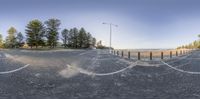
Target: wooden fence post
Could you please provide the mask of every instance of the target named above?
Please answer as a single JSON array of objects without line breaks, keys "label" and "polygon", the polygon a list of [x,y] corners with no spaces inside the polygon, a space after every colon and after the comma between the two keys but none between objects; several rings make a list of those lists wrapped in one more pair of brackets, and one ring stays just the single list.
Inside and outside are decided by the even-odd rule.
[{"label": "wooden fence post", "polygon": [[150,52],[150,60],[152,60],[152,52]]},{"label": "wooden fence post", "polygon": [[140,60],[140,52],[138,52],[138,60]]},{"label": "wooden fence post", "polygon": [[121,51],[121,57],[125,56],[123,55],[123,51]]},{"label": "wooden fence post", "polygon": [[176,51],[176,56],[178,56],[178,51]]},{"label": "wooden fence post", "polygon": [[128,59],[130,59],[130,50],[128,53]]},{"label": "wooden fence post", "polygon": [[170,58],[172,58],[172,51],[170,51]]},{"label": "wooden fence post", "polygon": [[114,51],[114,56],[115,54],[115,49]]},{"label": "wooden fence post", "polygon": [[161,59],[163,60],[164,59],[163,54],[163,52],[161,52]]}]

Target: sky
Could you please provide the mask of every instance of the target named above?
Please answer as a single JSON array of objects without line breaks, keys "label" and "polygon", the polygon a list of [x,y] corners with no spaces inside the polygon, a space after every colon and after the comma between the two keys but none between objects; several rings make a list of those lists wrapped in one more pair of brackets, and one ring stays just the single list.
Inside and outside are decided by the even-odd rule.
[{"label": "sky", "polygon": [[25,33],[25,27],[29,21],[34,19],[38,19],[43,22],[51,18],[55,18],[60,19],[62,23],[60,31],[65,28],[69,29],[75,27],[79,28],[83,27],[95,37],[99,40],[102,40],[103,44],[109,46],[109,25],[103,25],[102,22],[110,23],[118,25],[118,27],[112,27],[112,47],[119,49],[134,49],[147,48],[145,49],[154,48],[175,48],[180,45],[187,44],[193,41],[198,39],[197,35],[200,34],[200,0],[0,0],[0,32],[4,37],[7,36],[7,30],[12,26],[16,28],[20,32]]}]

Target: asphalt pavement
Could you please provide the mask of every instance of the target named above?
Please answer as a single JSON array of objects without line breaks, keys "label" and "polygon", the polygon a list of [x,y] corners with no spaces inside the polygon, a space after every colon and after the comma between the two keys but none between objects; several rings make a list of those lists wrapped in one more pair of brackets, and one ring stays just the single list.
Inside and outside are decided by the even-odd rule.
[{"label": "asphalt pavement", "polygon": [[[15,50],[6,50],[4,51],[0,51],[0,72],[14,70],[28,64],[31,65],[27,67],[15,72],[4,74],[0,74],[0,99],[200,99],[200,75],[195,75],[187,73],[180,72],[170,68],[160,62],[156,63],[156,66],[148,65],[150,63],[155,63],[150,61],[143,65],[137,65],[127,69],[121,72],[111,75],[103,76],[99,76],[89,75],[81,73],[76,70],[85,70],[89,72],[98,73],[100,74],[114,72],[120,70],[129,66],[138,60],[131,60],[125,59],[121,57],[110,54],[108,50],[85,50],[63,51],[37,51]],[[196,51],[191,54],[187,56],[183,56],[169,60],[165,60],[165,62],[176,68],[188,71],[200,72],[199,62],[200,62],[200,51]],[[74,69],[69,69],[68,65],[76,68]],[[6,57],[9,55],[15,57],[13,58]]]}]

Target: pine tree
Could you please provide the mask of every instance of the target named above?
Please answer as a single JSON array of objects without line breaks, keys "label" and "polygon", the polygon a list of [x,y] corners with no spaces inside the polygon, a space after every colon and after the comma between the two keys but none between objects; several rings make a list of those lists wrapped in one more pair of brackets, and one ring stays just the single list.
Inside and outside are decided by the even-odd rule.
[{"label": "pine tree", "polygon": [[96,38],[92,38],[92,46],[95,47],[96,43]]},{"label": "pine tree", "polygon": [[81,28],[78,35],[78,44],[80,48],[82,48],[86,45],[84,44],[87,38],[86,37],[86,32],[84,28]]},{"label": "pine tree", "polygon": [[16,37],[17,47],[22,47],[24,42],[23,43],[24,37],[21,32],[19,32]]},{"label": "pine tree", "polygon": [[70,29],[69,32],[68,44],[68,48],[69,47],[73,48],[73,40],[74,36],[73,33],[73,29]]},{"label": "pine tree", "polygon": [[89,48],[92,42],[91,43],[92,39],[92,35],[88,32],[87,34],[86,41],[86,47]]},{"label": "pine tree", "polygon": [[72,28],[74,29],[71,29],[70,33],[71,39],[71,43],[73,48],[78,48],[78,33],[79,33],[77,28]]},{"label": "pine tree", "polygon": [[65,29],[61,32],[62,36],[62,39],[64,47],[66,48],[68,43],[69,37],[69,30]]},{"label": "pine tree", "polygon": [[7,47],[12,48],[14,48],[16,45],[16,35],[17,31],[14,27],[10,27],[8,31],[6,32],[8,32],[8,36],[6,38],[6,43]]},{"label": "pine tree", "polygon": [[26,27],[26,31],[25,29],[27,38],[27,43],[30,47],[31,45],[31,49],[33,46],[36,46],[36,48],[41,45],[43,45],[44,40],[44,36],[45,32],[43,23],[40,21],[36,19],[37,20],[34,20],[30,21]]},{"label": "pine tree", "polygon": [[47,29],[46,33],[48,34],[46,34],[47,38],[47,44],[51,47],[49,48],[53,48],[57,45],[57,41],[59,40],[59,32],[58,32],[60,24],[61,24],[60,20],[56,19],[49,19],[49,20],[45,22]]},{"label": "pine tree", "polygon": [[0,48],[3,48],[3,38],[1,34],[0,35]]}]

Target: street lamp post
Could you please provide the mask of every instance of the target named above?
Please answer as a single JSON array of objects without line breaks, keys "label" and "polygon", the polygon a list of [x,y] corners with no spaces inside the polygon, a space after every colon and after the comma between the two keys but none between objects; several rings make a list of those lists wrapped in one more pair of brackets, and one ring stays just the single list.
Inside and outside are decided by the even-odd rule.
[{"label": "street lamp post", "polygon": [[111,48],[112,44],[111,41],[112,43],[112,26],[118,27],[119,26],[111,23],[107,23],[103,22],[103,24],[111,26],[110,27],[110,45],[109,50],[110,48],[110,52],[111,54],[111,49],[112,47]]}]

